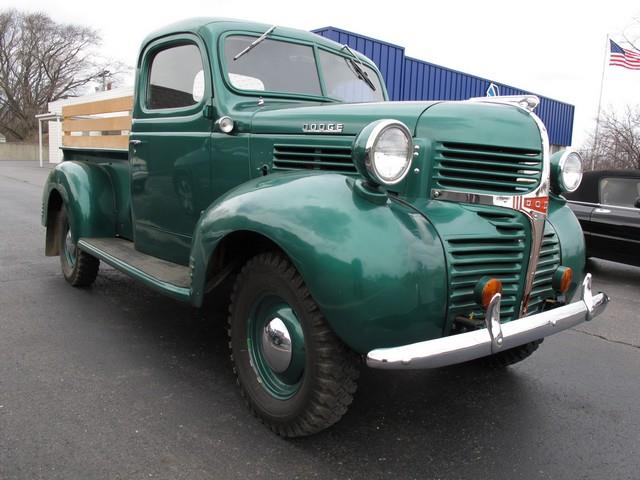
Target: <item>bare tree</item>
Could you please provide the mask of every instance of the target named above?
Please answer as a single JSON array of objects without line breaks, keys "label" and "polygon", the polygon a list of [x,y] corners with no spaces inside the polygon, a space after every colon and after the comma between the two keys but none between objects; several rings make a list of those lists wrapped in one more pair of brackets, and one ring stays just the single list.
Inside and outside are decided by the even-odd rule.
[{"label": "bare tree", "polygon": [[626,26],[622,33],[622,35],[625,40],[629,45],[631,47],[636,50],[640,50],[640,14],[632,18],[632,22]]},{"label": "bare tree", "polygon": [[25,140],[35,137],[37,130],[36,114],[46,111],[47,103],[69,96],[76,96],[93,81],[102,80],[115,69],[105,67],[92,51],[101,41],[95,30],[81,26],[56,23],[47,15],[40,13],[24,13],[13,10],[0,11],[0,132],[4,133],[8,140]]},{"label": "bare tree", "polygon": [[621,113],[610,111],[601,114],[598,138],[595,138],[595,133],[591,135],[583,152],[588,170],[593,164],[597,170],[606,169],[640,169],[640,106],[628,107]]}]

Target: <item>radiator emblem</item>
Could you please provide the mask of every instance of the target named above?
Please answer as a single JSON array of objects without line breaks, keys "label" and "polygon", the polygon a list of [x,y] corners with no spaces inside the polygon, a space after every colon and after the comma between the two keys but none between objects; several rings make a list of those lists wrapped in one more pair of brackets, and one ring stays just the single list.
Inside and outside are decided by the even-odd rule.
[{"label": "radiator emblem", "polygon": [[515,203],[515,209],[523,211],[534,211],[546,215],[548,210],[548,196],[543,196],[539,197],[515,197],[514,201]]},{"label": "radiator emblem", "polygon": [[344,123],[304,123],[302,127],[303,132],[308,133],[342,133],[344,127]]}]

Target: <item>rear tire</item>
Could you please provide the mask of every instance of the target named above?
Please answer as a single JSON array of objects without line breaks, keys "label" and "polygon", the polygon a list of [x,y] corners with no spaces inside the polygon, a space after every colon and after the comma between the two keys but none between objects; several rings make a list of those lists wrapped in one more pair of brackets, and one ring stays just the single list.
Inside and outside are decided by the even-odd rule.
[{"label": "rear tire", "polygon": [[247,262],[236,279],[230,304],[229,329],[231,356],[241,393],[254,415],[275,432],[284,437],[298,437],[316,433],[334,424],[346,413],[357,387],[356,380],[359,374],[357,363],[358,357],[339,340],[330,328],[296,269],[283,254],[271,252],[258,255]]},{"label": "rear tire", "polygon": [[496,369],[501,369],[522,361],[529,357],[537,350],[543,339],[535,341],[497,353],[490,356],[479,359],[479,363],[486,367]]},{"label": "rear tire", "polygon": [[85,287],[91,285],[97,277],[100,260],[79,249],[73,240],[73,236],[71,230],[66,210],[63,206],[58,217],[59,224],[58,229],[60,236],[59,242],[60,248],[60,257],[61,269],[65,280],[75,287]]}]

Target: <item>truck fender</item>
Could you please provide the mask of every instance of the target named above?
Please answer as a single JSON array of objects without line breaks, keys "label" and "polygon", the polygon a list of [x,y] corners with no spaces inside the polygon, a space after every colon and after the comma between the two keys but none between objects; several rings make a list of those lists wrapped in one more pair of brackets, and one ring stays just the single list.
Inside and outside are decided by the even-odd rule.
[{"label": "truck fender", "polygon": [[[556,196],[552,195],[549,203],[548,220],[552,225],[558,237],[561,253],[561,265],[572,268],[573,272],[573,278],[567,293],[567,298],[572,298],[574,293],[582,282],[586,273],[585,268],[586,259],[585,254],[586,250],[584,237],[578,220],[573,212],[564,199]],[[581,232],[577,236],[576,232]]]},{"label": "truck fender", "polygon": [[110,178],[100,166],[86,162],[64,161],[56,166],[50,173],[43,191],[42,210],[42,225],[47,227],[46,255],[56,255],[60,252],[56,240],[57,218],[63,204],[66,210],[74,240],[83,237],[113,237],[116,233],[116,218],[114,192]]},{"label": "truck fender", "polygon": [[235,232],[250,232],[273,243],[288,256],[303,277],[310,292],[336,334],[353,350],[363,354],[373,348],[395,346],[441,336],[445,315],[447,292],[444,248],[434,229],[424,216],[399,202],[388,201],[381,205],[372,203],[352,188],[353,181],[342,175],[320,173],[292,172],[270,175],[252,180],[233,190],[210,206],[201,216],[195,230],[190,261],[193,275],[192,298],[196,306],[201,306],[211,260],[222,241]]}]

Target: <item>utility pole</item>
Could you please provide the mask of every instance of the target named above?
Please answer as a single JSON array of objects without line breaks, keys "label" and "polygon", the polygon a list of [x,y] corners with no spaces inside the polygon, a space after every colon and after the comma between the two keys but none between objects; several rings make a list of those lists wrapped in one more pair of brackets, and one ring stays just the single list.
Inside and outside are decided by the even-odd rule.
[{"label": "utility pole", "polygon": [[108,70],[104,70],[101,75],[102,79],[102,91],[106,91],[107,90],[107,86],[106,79],[112,73]]}]

